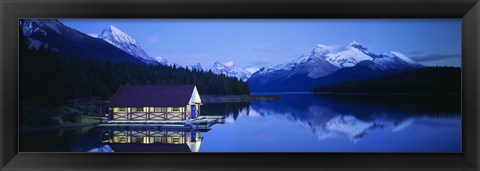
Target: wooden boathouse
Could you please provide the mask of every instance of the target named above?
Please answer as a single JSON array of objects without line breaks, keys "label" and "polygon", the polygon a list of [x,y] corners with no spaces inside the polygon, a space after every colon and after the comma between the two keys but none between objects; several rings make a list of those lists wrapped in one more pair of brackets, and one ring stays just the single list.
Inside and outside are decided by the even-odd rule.
[{"label": "wooden boathouse", "polygon": [[126,85],[118,87],[119,88],[113,97],[109,105],[108,121],[184,121],[188,119],[194,119],[200,116],[201,114],[200,106],[202,105],[200,96],[195,85]]}]

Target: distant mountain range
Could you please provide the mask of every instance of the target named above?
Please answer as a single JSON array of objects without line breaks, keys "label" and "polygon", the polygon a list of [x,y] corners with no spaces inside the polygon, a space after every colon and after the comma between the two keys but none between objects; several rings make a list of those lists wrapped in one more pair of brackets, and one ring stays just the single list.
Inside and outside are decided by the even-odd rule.
[{"label": "distant mountain range", "polygon": [[75,57],[81,59],[89,59],[105,61],[108,60],[114,62],[144,63],[142,61],[126,52],[101,39],[94,38],[88,35],[64,25],[64,24],[57,20],[53,19],[22,19],[20,22],[20,28],[23,33],[30,41],[29,48],[39,48],[42,43],[46,47],[50,48],[61,56],[70,57]]},{"label": "distant mountain range", "polygon": [[234,61],[229,61],[224,63],[216,62],[214,63],[211,69],[212,71],[213,72],[219,74],[224,74],[228,76],[233,76],[238,78],[244,81],[247,81],[252,75],[253,74],[259,70],[258,68],[254,67],[243,68],[235,66]]},{"label": "distant mountain range", "polygon": [[[96,37],[104,40],[130,54],[136,57],[142,61],[147,64],[154,64],[159,63],[165,65],[170,65],[174,64],[162,57],[152,57],[147,54],[135,39],[134,39],[114,26],[110,25],[110,26],[103,30],[101,34]],[[225,63],[215,62],[211,68],[212,72],[218,74],[224,74],[232,77],[236,77],[246,82],[252,74],[258,70],[258,68],[252,67],[248,68],[244,68],[238,67],[233,64],[233,60]],[[181,67],[184,67],[190,69],[200,70],[204,70],[204,69],[199,62]],[[182,66],[181,65],[174,63],[178,66]]]},{"label": "distant mountain range", "polygon": [[194,61],[189,65],[183,66],[170,62],[167,58],[149,55],[136,40],[118,28],[111,25],[106,28],[97,36],[91,36],[64,25],[60,21],[53,19],[22,19],[20,25],[23,33],[30,41],[30,48],[38,48],[41,44],[52,49],[62,56],[84,59],[107,60],[115,62],[127,62],[151,65],[151,64],[172,65],[198,70],[209,71],[218,74],[223,74],[248,82],[252,92],[304,91],[310,92],[315,88],[351,81],[370,79],[425,67],[402,54],[394,51],[378,54],[370,52],[368,48],[357,42],[353,41],[342,47],[333,47],[321,44],[316,45],[310,54],[305,55],[286,63],[270,67],[257,68],[253,67],[240,67],[235,65],[234,61],[216,62],[209,68],[204,68],[198,61]]},{"label": "distant mountain range", "polygon": [[342,47],[334,48],[329,46],[318,44],[312,51],[310,55],[304,55],[290,62],[272,67],[261,68],[258,72],[254,73],[248,81],[252,92],[279,91],[312,91],[315,87],[330,85],[341,82],[366,79],[372,78],[424,67],[423,65],[417,63],[399,52],[391,52],[379,54],[375,54],[369,51],[368,48],[354,41]]},{"label": "distant mountain range", "polygon": [[190,69],[191,70],[203,70],[203,68],[200,63],[194,63],[196,64],[191,64],[186,66],[186,68]]},{"label": "distant mountain range", "polygon": [[99,34],[92,34],[88,35],[67,26],[55,19],[25,19],[20,21],[20,25],[25,36],[29,38],[31,43],[30,48],[38,48],[42,44],[54,50],[63,56],[71,56],[86,59],[110,60],[116,62],[127,62],[151,64],[174,65],[190,69],[205,70],[211,69],[213,73],[219,74],[223,74],[241,79],[245,82],[258,68],[253,67],[247,68],[243,68],[233,65],[233,60],[225,63],[216,62],[209,68],[203,68],[200,63],[196,62],[189,65],[183,66],[171,62],[164,57],[156,56],[150,56],[141,46],[136,40],[115,26],[111,25],[106,28]]}]

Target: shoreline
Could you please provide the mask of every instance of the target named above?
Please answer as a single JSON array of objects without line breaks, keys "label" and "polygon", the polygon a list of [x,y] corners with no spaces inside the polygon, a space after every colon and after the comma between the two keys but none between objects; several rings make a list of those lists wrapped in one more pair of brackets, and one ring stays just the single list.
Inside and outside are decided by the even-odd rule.
[{"label": "shoreline", "polygon": [[98,124],[101,122],[90,122],[86,123],[75,123],[60,125],[53,126],[41,127],[36,127],[22,128],[21,131],[26,132],[31,132],[42,131],[54,129],[69,128],[75,128],[80,127],[93,126]]},{"label": "shoreline", "polygon": [[461,93],[364,93],[360,92],[356,93],[350,92],[312,92],[312,94],[317,95],[365,95],[380,96],[384,95],[385,96],[410,96],[408,95],[416,96],[420,96],[433,95],[437,96],[442,95],[461,95]]},{"label": "shoreline", "polygon": [[297,95],[302,94],[321,95],[461,95],[461,93],[380,93],[382,92],[377,93],[373,93],[355,92],[254,92],[258,94],[258,95],[265,96],[285,95]]},{"label": "shoreline", "polygon": [[201,95],[202,102],[206,104],[209,103],[238,103],[243,102],[262,101],[273,101],[280,100],[283,98],[279,96],[269,95],[203,95],[202,97]]}]

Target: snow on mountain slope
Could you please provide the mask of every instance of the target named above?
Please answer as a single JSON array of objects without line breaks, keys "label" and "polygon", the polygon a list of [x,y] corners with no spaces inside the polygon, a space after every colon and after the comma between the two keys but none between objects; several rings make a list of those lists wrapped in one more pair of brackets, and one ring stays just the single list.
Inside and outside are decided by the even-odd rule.
[{"label": "snow on mountain slope", "polygon": [[390,53],[404,61],[411,64],[419,64],[417,63],[403,54],[399,52],[391,51]]},{"label": "snow on mountain slope", "polygon": [[325,76],[334,72],[340,68],[327,61],[323,56],[329,52],[329,51],[335,49],[325,45],[318,44],[314,49],[310,55],[303,55],[287,63],[281,64],[275,66],[267,67],[262,68],[251,77],[251,79],[259,79],[258,81],[261,83],[265,83],[276,80],[289,78],[290,77],[307,74],[306,75],[311,78],[317,78]]},{"label": "snow on mountain slope", "polygon": [[199,71],[203,70],[203,69],[200,63],[194,63],[196,64],[191,64],[186,66],[186,68],[190,69],[191,70],[196,69],[194,70],[199,70]]},{"label": "snow on mountain slope", "polygon": [[358,63],[365,60],[373,60],[373,57],[369,56],[368,53],[369,53],[367,48],[358,43],[354,41],[352,41],[352,42],[345,46],[341,48],[325,50],[325,52],[319,55],[323,57],[332,64],[336,66],[341,68],[346,67],[350,67],[354,66]]},{"label": "snow on mountain slope", "polygon": [[384,53],[376,56],[372,61],[375,65],[374,67],[378,70],[392,70],[390,69],[396,70],[411,69],[424,67],[422,65],[417,63],[404,55],[400,53],[396,52],[390,52],[388,53]]},{"label": "snow on mountain slope", "polygon": [[[422,66],[399,52],[391,52],[378,55],[371,52],[364,46],[357,42],[353,41],[345,46],[338,48],[336,48],[318,43],[312,51],[310,55],[304,55],[290,62],[269,67],[262,68],[258,74],[258,76],[265,76],[274,78],[278,77],[279,73],[283,76],[289,77],[300,74],[306,74],[311,78],[316,79],[330,74],[342,68],[352,67],[363,61],[372,61],[380,68],[383,70],[391,69],[410,68],[417,68]],[[271,73],[278,76],[266,76]]]},{"label": "snow on mountain slope", "polygon": [[368,48],[355,41],[353,41],[346,45],[338,48],[321,44],[317,44],[310,54],[301,56],[289,62],[273,66],[261,68],[258,72],[254,73],[248,80],[251,91],[311,91],[311,89],[322,85],[333,84],[339,82],[371,78],[378,76],[401,72],[412,69],[424,67],[406,56],[398,52],[392,52],[380,54],[376,54],[369,51]]},{"label": "snow on mountain slope", "polygon": [[34,48],[38,49],[41,45],[51,49],[59,55],[67,57],[74,57],[79,59],[108,60],[114,62],[119,62],[142,63],[139,59],[101,39],[94,38],[88,35],[63,24],[63,23],[56,19],[19,19],[19,25],[23,34],[29,41],[29,48]]},{"label": "snow on mountain slope", "polygon": [[251,74],[252,74],[258,71],[260,69],[257,67],[248,67],[243,69],[245,69],[245,71],[246,71]]},{"label": "snow on mountain slope", "polygon": [[249,79],[252,75],[254,73],[259,70],[258,68],[254,67],[243,68],[235,66],[234,61],[230,61],[223,63],[219,62],[215,62],[212,67],[211,69],[213,73],[220,74],[224,74],[228,76],[231,76],[239,78],[241,80],[245,81]]},{"label": "snow on mountain slope", "polygon": [[153,64],[157,63],[157,62],[162,64],[166,62],[162,58],[158,60],[157,59],[159,58],[152,57],[147,54],[137,41],[116,27],[111,25],[102,31],[100,35],[98,35],[98,38],[102,39],[122,50],[138,58],[144,62],[148,64]]},{"label": "snow on mountain slope", "polygon": [[224,66],[229,67],[233,67],[234,66],[234,62],[233,61],[230,61],[223,63]]},{"label": "snow on mountain slope", "polygon": [[20,26],[25,36],[29,36],[34,33],[40,32],[46,36],[47,32],[45,29],[47,28],[59,34],[71,33],[77,31],[67,27],[57,20],[53,19],[29,19],[27,20],[20,20]]},{"label": "snow on mountain slope", "polygon": [[159,56],[155,57],[153,57],[155,61],[156,61],[161,64],[166,65],[170,65],[170,62],[164,58]]}]

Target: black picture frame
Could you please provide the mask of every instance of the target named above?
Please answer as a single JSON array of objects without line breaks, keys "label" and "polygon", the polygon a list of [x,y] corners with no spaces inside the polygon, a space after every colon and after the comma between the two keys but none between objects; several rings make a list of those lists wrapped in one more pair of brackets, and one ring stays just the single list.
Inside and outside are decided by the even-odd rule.
[{"label": "black picture frame", "polygon": [[[71,170],[143,169],[186,170],[196,169],[211,170],[247,170],[251,169],[262,170],[298,170],[302,169],[323,170],[382,170],[386,169],[399,170],[480,170],[479,102],[480,30],[480,5],[479,0],[322,0],[281,1],[277,0],[170,0],[124,0],[41,0],[37,1],[27,0],[1,0],[0,5],[1,16],[0,45],[1,56],[0,61],[0,107],[1,111],[0,118],[0,168],[4,170]],[[180,153],[176,154],[142,153],[18,153],[18,144],[18,25],[18,18],[462,18],[462,154],[408,153]]]}]

